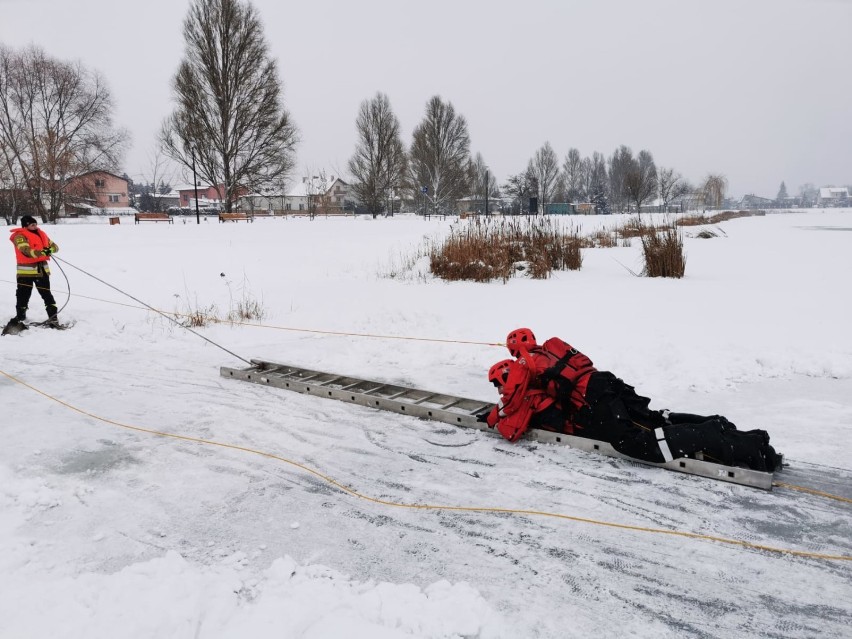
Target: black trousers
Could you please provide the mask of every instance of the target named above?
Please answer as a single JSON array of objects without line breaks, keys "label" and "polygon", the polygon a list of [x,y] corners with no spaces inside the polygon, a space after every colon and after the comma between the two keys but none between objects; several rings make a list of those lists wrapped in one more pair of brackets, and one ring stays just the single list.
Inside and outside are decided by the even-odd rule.
[{"label": "black trousers", "polygon": [[57,308],[55,300],[50,289],[50,284],[49,275],[41,271],[38,277],[17,276],[16,303],[16,310],[19,317],[25,312],[32,294],[33,286],[38,291],[45,305],[48,317],[54,317],[57,312]]},{"label": "black trousers", "polygon": [[609,372],[600,371],[592,374],[586,393],[587,405],[575,419],[583,428],[575,434],[609,442],[619,452],[644,461],[657,462],[665,461],[656,429],[662,429],[665,442],[673,458],[684,457],[696,457],[699,452],[705,460],[728,465],[741,465],[761,471],[774,471],[778,458],[769,443],[769,435],[763,429],[744,432],[720,415],[705,416],[683,413],[671,413],[666,416],[660,411],[649,409],[650,400],[637,394],[634,388]]}]

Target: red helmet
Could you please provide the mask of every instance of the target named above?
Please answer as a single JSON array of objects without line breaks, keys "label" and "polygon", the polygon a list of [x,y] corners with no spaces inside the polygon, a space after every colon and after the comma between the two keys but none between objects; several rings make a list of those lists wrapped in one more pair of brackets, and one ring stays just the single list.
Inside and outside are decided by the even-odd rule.
[{"label": "red helmet", "polygon": [[508,377],[509,371],[509,366],[514,363],[514,360],[506,359],[494,364],[489,370],[488,377],[489,381],[496,386],[503,386]]},{"label": "red helmet", "polygon": [[537,346],[536,340],[535,336],[531,330],[527,328],[518,328],[509,333],[506,339],[506,344],[510,354],[514,357],[518,357],[520,354],[519,346],[523,346],[526,350]]}]

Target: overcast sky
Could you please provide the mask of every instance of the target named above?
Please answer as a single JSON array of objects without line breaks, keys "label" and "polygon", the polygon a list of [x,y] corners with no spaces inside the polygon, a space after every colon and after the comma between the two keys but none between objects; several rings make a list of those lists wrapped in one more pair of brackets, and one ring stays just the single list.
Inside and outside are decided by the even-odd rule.
[{"label": "overcast sky", "polygon": [[[285,86],[284,101],[300,130],[299,170],[343,171],[356,143],[354,124],[359,104],[379,91],[387,93],[400,120],[406,145],[432,94],[450,101],[469,122],[472,153],[480,152],[502,185],[508,175],[522,171],[535,151],[548,140],[562,160],[572,145],[586,155],[598,150],[608,156],[621,144],[652,151],[658,165],[676,168],[695,182],[711,171],[726,174],[733,194],[753,193],[774,198],[783,179],[792,195],[802,183],[852,185],[852,0],[434,0],[418,3],[401,0],[313,0],[306,2],[255,0]],[[134,140],[123,168],[136,180],[150,172],[150,159],[162,121],[172,110],[170,83],[183,52],[182,24],[190,0],[0,0],[0,42],[17,48],[34,42],[56,58],[77,59],[105,75],[116,100],[116,122],[130,131]]]}]

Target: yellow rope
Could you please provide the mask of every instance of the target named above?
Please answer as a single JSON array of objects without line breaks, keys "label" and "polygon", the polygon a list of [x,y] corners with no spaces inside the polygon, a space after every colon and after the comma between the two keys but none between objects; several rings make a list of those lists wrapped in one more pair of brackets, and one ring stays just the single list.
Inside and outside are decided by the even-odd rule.
[{"label": "yellow rope", "polygon": [[[337,336],[358,337],[414,341],[456,344],[463,344],[485,346],[506,346],[499,342],[494,343],[490,342],[418,337],[385,335],[379,334],[333,331],[282,326],[232,320],[224,320],[213,317],[206,317],[207,320],[213,323],[225,324],[298,332]],[[141,306],[72,293],[71,296],[136,309],[149,311],[151,309]],[[177,318],[192,318],[195,314],[182,313],[152,309],[157,312]],[[16,282],[0,279],[0,282],[14,284]],[[55,293],[69,294],[67,291],[54,290]]]},{"label": "yellow rope", "polygon": [[126,424],[99,416],[72,405],[29,384],[0,369],[1,374],[14,382],[24,386],[50,400],[78,413],[99,421],[125,429],[182,441],[236,450],[275,460],[290,465],[319,478],[349,495],[373,503],[389,507],[417,510],[494,513],[548,517],[619,529],[710,541],[781,554],[836,561],[851,561],[852,556],[826,554],[775,547],[734,539],[688,532],[616,523],[546,511],[478,506],[457,506],[430,504],[408,504],[395,502],[370,496],[348,487],[333,478],[303,464],[272,453],[243,446],[150,429]]},{"label": "yellow rope", "polygon": [[806,487],[782,482],[773,482],[773,486],[780,487],[815,495],[847,503],[852,503],[852,499]]}]

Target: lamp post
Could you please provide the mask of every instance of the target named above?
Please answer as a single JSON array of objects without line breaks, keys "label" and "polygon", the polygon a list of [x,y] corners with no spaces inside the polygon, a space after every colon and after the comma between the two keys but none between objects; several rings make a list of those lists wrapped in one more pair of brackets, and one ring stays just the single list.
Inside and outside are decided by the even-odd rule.
[{"label": "lamp post", "polygon": [[193,180],[194,184],[195,206],[196,212],[197,224],[200,225],[200,217],[198,201],[197,179],[195,158],[194,147],[192,150],[192,160]]},{"label": "lamp post", "polygon": [[489,172],[490,171],[486,170],[485,175],[485,215],[488,216],[489,214],[488,198],[489,192]]}]

